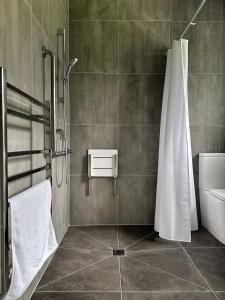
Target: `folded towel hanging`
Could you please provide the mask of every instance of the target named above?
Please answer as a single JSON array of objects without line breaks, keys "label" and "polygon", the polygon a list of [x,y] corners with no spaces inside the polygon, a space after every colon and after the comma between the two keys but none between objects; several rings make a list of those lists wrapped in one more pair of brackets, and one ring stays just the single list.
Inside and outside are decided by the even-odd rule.
[{"label": "folded towel hanging", "polygon": [[58,246],[56,239],[51,217],[51,199],[52,195],[51,190],[51,185],[49,180],[46,180],[9,199],[11,211],[12,243],[12,257],[13,263],[12,274],[12,278],[9,290],[5,298],[7,300],[14,300],[20,297],[25,292],[27,288],[41,268],[44,263],[51,254],[55,251]]}]

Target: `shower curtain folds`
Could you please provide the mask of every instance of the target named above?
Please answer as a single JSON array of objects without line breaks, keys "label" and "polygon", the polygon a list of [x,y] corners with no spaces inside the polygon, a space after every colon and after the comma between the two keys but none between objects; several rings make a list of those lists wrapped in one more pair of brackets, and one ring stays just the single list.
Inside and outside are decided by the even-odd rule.
[{"label": "shower curtain folds", "polygon": [[188,78],[188,41],[183,39],[177,41],[173,41],[173,48],[168,50],[167,61],[162,110],[160,134],[157,191],[156,201],[155,224],[155,230],[159,232],[160,237],[170,240],[189,242],[191,241],[191,231],[198,229],[195,192],[193,172],[189,121],[188,104],[188,90],[187,86]]}]

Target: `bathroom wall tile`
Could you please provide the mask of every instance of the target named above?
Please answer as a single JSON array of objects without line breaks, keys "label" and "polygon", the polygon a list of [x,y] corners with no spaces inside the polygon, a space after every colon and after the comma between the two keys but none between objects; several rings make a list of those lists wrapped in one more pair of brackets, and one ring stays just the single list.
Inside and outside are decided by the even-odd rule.
[{"label": "bathroom wall tile", "polygon": [[120,14],[119,18],[123,20],[169,20],[170,16],[170,1],[166,0],[157,0],[159,1],[151,0],[136,0],[132,1],[128,0],[120,0],[119,3],[119,10]]},{"label": "bathroom wall tile", "polygon": [[88,178],[86,174],[82,176],[71,176],[71,225],[104,224],[116,224],[117,220],[117,212],[116,205],[117,201],[113,193],[113,178],[102,178],[92,179],[91,189],[91,193],[92,194],[88,195]]},{"label": "bathroom wall tile", "polygon": [[30,11],[28,7],[24,1],[16,1],[10,0],[8,1],[0,1],[0,9],[3,28],[1,29],[2,33],[1,41],[2,61],[0,62],[3,66],[7,68],[7,78],[9,82],[15,85],[28,93],[32,93],[32,68],[31,45],[31,18]]},{"label": "bathroom wall tile", "polygon": [[[220,42],[221,26],[220,22],[199,22],[195,26],[190,28],[185,37],[185,38],[189,40],[189,72],[194,73],[220,73]],[[187,23],[183,22],[171,22],[171,41],[179,38],[185,27]]]},{"label": "bathroom wall tile", "polygon": [[198,175],[198,171],[199,153],[218,152],[220,151],[220,137],[221,131],[220,126],[205,126],[203,125],[199,126],[193,125],[195,126],[191,126],[191,139],[193,158],[193,162],[194,174]]},{"label": "bathroom wall tile", "polygon": [[225,131],[225,126],[220,126],[220,135],[219,142],[220,146],[219,148],[219,152],[225,153],[225,133],[224,135]]},{"label": "bathroom wall tile", "polygon": [[133,21],[126,21],[128,22],[121,21],[119,25],[119,53],[120,67],[119,65],[120,72],[131,73],[161,73],[165,72],[166,60],[166,53],[169,46],[169,26],[168,22],[155,22]]},{"label": "bathroom wall tile", "polygon": [[157,173],[158,159],[159,128],[160,126],[119,126],[119,169],[120,173],[125,174],[147,174],[154,175]]},{"label": "bathroom wall tile", "polygon": [[[201,3],[201,0],[195,1],[197,0],[171,0],[171,19],[175,21],[189,21],[192,17]],[[201,11],[196,20],[201,21],[217,21],[221,20],[221,0],[207,0],[205,4]]]},{"label": "bathroom wall tile", "polygon": [[160,123],[164,81],[164,75],[138,75],[121,75],[119,78],[119,124],[158,124]]},{"label": "bathroom wall tile", "polygon": [[194,125],[201,124],[220,124],[220,75],[214,74],[210,75],[204,74],[189,74],[189,103],[190,119],[190,123]]},{"label": "bathroom wall tile", "polygon": [[103,20],[105,19],[110,20],[114,20],[118,18],[117,14],[118,10],[117,3],[118,5],[118,0],[94,0],[90,1],[76,0],[71,0],[70,3],[70,20]]},{"label": "bathroom wall tile", "polygon": [[72,73],[70,79],[70,91],[71,95],[70,99],[71,103],[71,123],[80,124],[117,124],[117,77],[113,75],[103,74],[80,74]]},{"label": "bathroom wall tile", "polygon": [[87,150],[90,148],[104,148],[108,149],[117,148],[117,131],[116,126],[106,125],[95,125],[91,126],[77,125],[71,125],[71,147],[72,151],[71,158],[71,174],[87,174]]},{"label": "bathroom wall tile", "polygon": [[118,193],[119,197],[118,204],[118,224],[153,224],[154,222],[155,201],[156,193],[156,176],[146,176],[120,175],[118,182]]},{"label": "bathroom wall tile", "polygon": [[[224,73],[225,73],[225,24],[223,21],[221,26],[222,28],[222,37],[221,52],[221,72]],[[225,7],[223,13],[224,19],[225,22]],[[225,4],[223,5],[225,6]]]},{"label": "bathroom wall tile", "polygon": [[81,71],[84,72],[117,72],[117,39],[118,33],[117,26],[117,22],[111,21],[89,21],[71,21],[70,24],[70,58],[79,57],[79,63],[77,63],[75,70],[77,72]]}]

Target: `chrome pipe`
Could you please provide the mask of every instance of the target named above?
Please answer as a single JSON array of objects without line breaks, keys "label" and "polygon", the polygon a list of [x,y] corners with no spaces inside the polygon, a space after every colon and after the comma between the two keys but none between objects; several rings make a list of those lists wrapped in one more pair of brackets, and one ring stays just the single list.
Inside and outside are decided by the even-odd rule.
[{"label": "chrome pipe", "polygon": [[9,253],[9,243],[8,220],[8,185],[7,181],[8,175],[7,140],[7,79],[6,70],[2,67],[0,67],[0,116],[1,120],[0,131],[0,136],[1,140],[0,147],[1,147],[0,152],[0,178],[1,182],[0,186],[1,208],[1,280],[2,294],[6,293],[10,283]]},{"label": "chrome pipe", "polygon": [[183,39],[185,34],[186,34],[190,27],[194,25],[196,25],[196,23],[194,23],[195,20],[198,15],[205,4],[207,0],[203,0],[197,10],[193,16],[191,20],[188,24],[184,31],[183,32],[180,37],[180,39]]},{"label": "chrome pipe", "polygon": [[44,45],[42,48],[43,59],[44,58],[47,56],[50,56],[51,60],[51,110],[50,114],[51,126],[51,136],[52,154],[53,156],[57,153],[56,148],[56,63],[55,56],[52,51],[48,50]]}]

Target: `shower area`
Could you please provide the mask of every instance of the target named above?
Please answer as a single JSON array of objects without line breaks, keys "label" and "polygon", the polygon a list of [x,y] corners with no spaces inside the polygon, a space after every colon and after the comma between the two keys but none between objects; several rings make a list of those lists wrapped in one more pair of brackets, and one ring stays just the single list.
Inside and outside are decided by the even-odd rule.
[{"label": "shower area", "polygon": [[[3,68],[1,78],[6,82],[8,115],[7,126],[8,178],[8,198],[12,197],[46,179],[51,179],[52,198],[51,212],[58,248],[45,263],[24,293],[17,299],[24,300],[167,300],[171,299],[186,300],[225,300],[225,247],[201,225],[199,198],[199,153],[225,153],[225,44],[225,0],[207,0],[184,36],[189,42],[188,84],[190,129],[199,230],[194,232],[190,243],[171,241],[161,238],[154,228],[161,115],[167,56],[167,50],[172,47],[173,40],[178,40],[203,0],[0,0],[0,64]],[[10,280],[11,257],[5,262],[3,252],[11,250],[1,247],[1,291],[6,293]],[[5,239],[5,202],[1,201],[1,240]],[[18,114],[32,115],[32,119],[19,118]],[[42,104],[36,108],[32,99],[38,99]],[[2,186],[0,193],[6,197],[6,192]],[[16,175],[27,173],[22,178]]]}]

